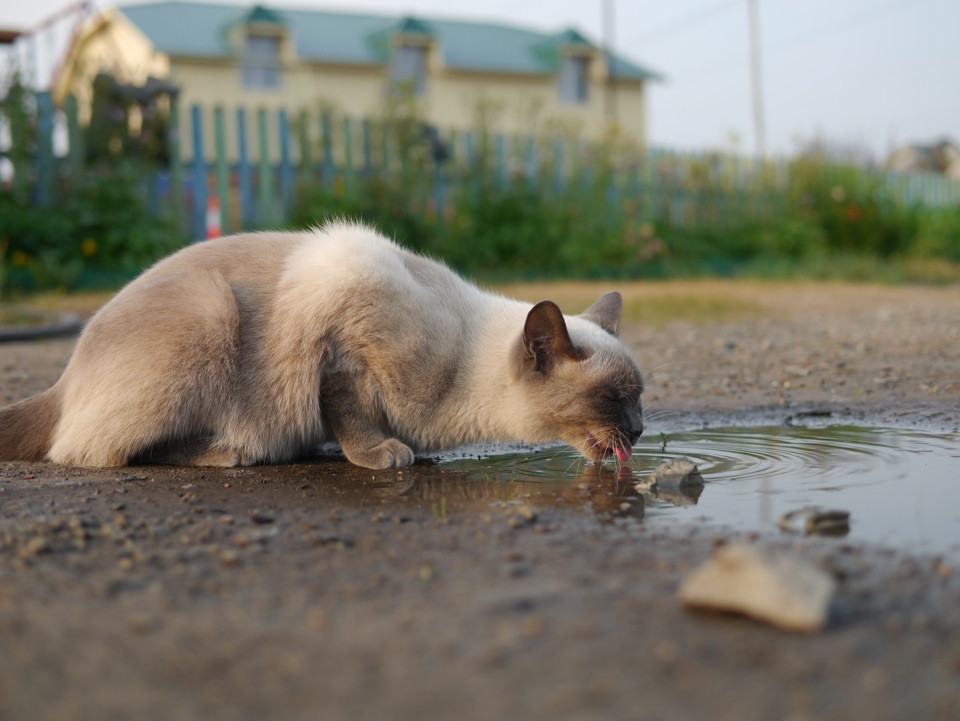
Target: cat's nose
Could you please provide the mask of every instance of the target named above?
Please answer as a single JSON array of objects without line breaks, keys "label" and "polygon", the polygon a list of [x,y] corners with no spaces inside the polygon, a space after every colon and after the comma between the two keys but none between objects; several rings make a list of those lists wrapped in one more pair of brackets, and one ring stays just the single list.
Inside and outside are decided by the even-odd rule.
[{"label": "cat's nose", "polygon": [[635,428],[631,429],[629,436],[631,445],[635,443],[639,440],[642,435],[643,431],[643,424],[641,420]]}]

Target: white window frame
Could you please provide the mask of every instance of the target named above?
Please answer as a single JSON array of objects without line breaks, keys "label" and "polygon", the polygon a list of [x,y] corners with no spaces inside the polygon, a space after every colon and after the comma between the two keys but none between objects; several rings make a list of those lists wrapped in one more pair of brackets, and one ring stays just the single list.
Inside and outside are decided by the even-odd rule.
[{"label": "white window frame", "polygon": [[590,85],[590,59],[587,55],[575,54],[569,54],[562,57],[559,87],[560,99],[562,103],[570,105],[583,105],[589,103]]},{"label": "white window frame", "polygon": [[414,96],[420,97],[427,93],[427,71],[429,47],[423,44],[411,43],[399,43],[391,64],[390,74],[391,86],[394,90],[403,87],[409,87]]},{"label": "white window frame", "polygon": [[283,39],[281,35],[251,32],[244,37],[244,50],[242,58],[242,83],[244,88],[250,90],[278,90],[282,84],[282,51]]}]

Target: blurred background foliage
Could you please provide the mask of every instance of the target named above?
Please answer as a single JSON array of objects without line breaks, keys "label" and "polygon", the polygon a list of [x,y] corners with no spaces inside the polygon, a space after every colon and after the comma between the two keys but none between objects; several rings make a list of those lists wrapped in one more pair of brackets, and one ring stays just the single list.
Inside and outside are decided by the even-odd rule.
[{"label": "blurred background foliage", "polygon": [[[410,248],[444,260],[460,271],[485,281],[545,278],[650,278],[733,276],[939,282],[960,281],[960,205],[904,202],[882,173],[813,150],[771,164],[719,152],[683,158],[632,147],[614,129],[597,144],[578,141],[574,129],[533,121],[529,138],[501,139],[489,130],[489,115],[480,107],[469,146],[422,123],[415,103],[392,97],[375,123],[384,149],[377,165],[350,173],[339,167],[329,176],[321,165],[300,170],[290,204],[272,223],[247,223],[248,227],[308,228],[335,216],[365,220]],[[169,142],[174,91],[167,87],[131,88],[100,77],[95,88],[92,120],[82,128],[83,158],[58,165],[54,197],[41,202],[32,183],[6,181],[0,188],[0,292],[7,295],[54,289],[118,287],[157,259],[188,243],[193,211],[171,202],[168,184],[165,202],[157,202],[158,178],[169,178],[174,152]],[[0,112],[17,139],[6,156],[22,169],[41,151],[35,98],[15,82],[0,103]],[[130,133],[132,115],[137,117],[137,133]]]}]

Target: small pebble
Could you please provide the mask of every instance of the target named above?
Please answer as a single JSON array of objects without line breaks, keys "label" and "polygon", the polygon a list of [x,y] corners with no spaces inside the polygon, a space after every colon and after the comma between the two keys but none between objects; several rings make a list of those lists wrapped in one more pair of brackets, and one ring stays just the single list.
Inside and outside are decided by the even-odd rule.
[{"label": "small pebble", "polygon": [[657,643],[654,649],[654,656],[660,661],[665,664],[670,664],[676,661],[679,655],[679,649],[676,643],[671,640],[664,640]]},{"label": "small pebble", "polygon": [[317,630],[323,630],[327,628],[329,624],[329,618],[327,613],[321,608],[312,608],[307,611],[306,617],[308,625]]}]

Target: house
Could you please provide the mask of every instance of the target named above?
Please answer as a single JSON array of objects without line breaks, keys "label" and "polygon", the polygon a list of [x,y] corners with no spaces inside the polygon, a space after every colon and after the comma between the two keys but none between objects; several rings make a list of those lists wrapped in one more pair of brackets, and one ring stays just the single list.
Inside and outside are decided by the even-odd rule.
[{"label": "house", "polygon": [[605,53],[599,45],[571,27],[550,34],[504,23],[464,21],[420,16],[400,17],[255,5],[247,7],[189,2],[164,1],[104,10],[74,40],[53,86],[55,100],[76,94],[82,109],[89,100],[91,79],[99,72],[109,72],[125,83],[142,82],[152,75],[179,85],[181,108],[197,104],[207,109],[216,106],[298,110],[323,108],[354,117],[378,117],[401,92],[413,97],[425,121],[444,130],[475,128],[481,115],[490,130],[502,133],[528,133],[540,123],[550,123],[585,138],[598,137],[614,123],[635,143],[645,143],[646,85],[660,76],[623,56]]},{"label": "house", "polygon": [[887,162],[888,168],[899,172],[927,172],[940,174],[951,179],[960,180],[960,146],[949,140],[943,139],[938,142],[930,145],[915,144],[903,146],[892,152]]}]

